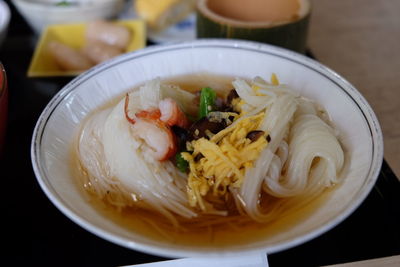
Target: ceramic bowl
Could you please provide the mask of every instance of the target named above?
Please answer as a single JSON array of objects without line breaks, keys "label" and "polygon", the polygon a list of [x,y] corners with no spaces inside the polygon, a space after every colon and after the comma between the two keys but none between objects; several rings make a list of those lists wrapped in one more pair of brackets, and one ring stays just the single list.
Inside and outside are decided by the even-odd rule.
[{"label": "ceramic bowl", "polygon": [[34,31],[36,34],[40,34],[47,25],[52,24],[70,23],[85,22],[98,19],[107,19],[114,18],[122,11],[124,4],[124,0],[87,0],[73,1],[77,4],[65,5],[56,5],[62,1],[55,0],[44,0],[40,1],[26,0],[12,0],[12,2]]},{"label": "ceramic bowl", "polygon": [[[32,164],[39,184],[52,203],[73,221],[90,232],[109,241],[122,246],[147,253],[170,257],[178,257],[224,255],[262,251],[269,253],[280,251],[299,245],[316,237],[336,226],[351,214],[365,199],[374,185],[379,174],[383,158],[383,145],[381,129],[373,111],[361,94],[341,76],[318,62],[294,52],[268,45],[246,41],[216,40],[201,40],[179,44],[149,47],[142,50],[121,56],[98,66],[78,76],[54,96],[41,115],[34,131],[31,148]],[[186,245],[153,239],[134,231],[128,230],[101,214],[89,203],[75,183],[69,162],[70,150],[74,135],[82,121],[88,113],[107,103],[112,99],[149,80],[158,77],[165,78],[204,72],[220,75],[238,76],[252,78],[256,76],[268,77],[272,73],[276,73],[282,83],[286,83],[305,96],[316,101],[326,108],[340,134],[341,141],[346,151],[346,169],[344,173],[344,182],[334,189],[327,200],[304,219],[284,231],[277,232],[257,242],[238,245],[234,243],[225,247]]]}]

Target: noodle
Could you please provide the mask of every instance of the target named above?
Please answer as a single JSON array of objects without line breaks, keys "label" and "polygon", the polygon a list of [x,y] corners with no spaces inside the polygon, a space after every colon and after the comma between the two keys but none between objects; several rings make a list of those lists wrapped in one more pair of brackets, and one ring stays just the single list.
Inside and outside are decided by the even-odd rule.
[{"label": "noodle", "polygon": [[[141,130],[132,125],[140,112],[149,120],[161,101],[167,97],[173,99],[186,114],[194,114],[195,94],[183,90],[178,87],[161,83],[160,79],[152,80],[129,94],[115,106],[105,108],[90,115],[84,122],[79,133],[76,151],[82,171],[82,183],[90,193],[119,209],[133,207],[153,211],[163,215],[174,229],[202,229],[214,235],[214,226],[224,224],[234,230],[245,224],[270,222],[289,210],[286,206],[297,207],[303,205],[317,196],[325,189],[340,182],[339,174],[344,164],[344,153],[324,110],[311,101],[302,97],[272,76],[270,84],[258,76],[251,82],[238,78],[231,83],[240,97],[231,103],[235,111],[216,118],[229,122],[226,128],[216,133],[207,132],[208,138],[196,139],[186,145],[193,150],[182,153],[183,159],[187,161],[190,169],[188,174],[180,172],[171,161],[154,159],[163,145],[160,140],[154,140],[155,146],[146,142],[152,135],[141,136]],[[141,218],[169,240],[166,223],[158,224],[147,218]],[[246,136],[253,131],[261,131],[263,136],[253,142]],[[161,122],[154,122],[158,128]]]}]

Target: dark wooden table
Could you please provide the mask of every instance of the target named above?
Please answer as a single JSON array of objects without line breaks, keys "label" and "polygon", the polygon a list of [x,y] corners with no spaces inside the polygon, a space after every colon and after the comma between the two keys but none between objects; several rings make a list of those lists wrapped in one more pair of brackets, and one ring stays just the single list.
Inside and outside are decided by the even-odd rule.
[{"label": "dark wooden table", "polygon": [[[1,178],[2,231],[1,240],[4,248],[1,252],[0,266],[116,266],[166,260],[162,258],[126,249],[99,238],[81,228],[66,217],[49,201],[38,185],[31,166],[30,149],[32,133],[37,119],[48,102],[71,79],[67,78],[35,79],[27,78],[26,73],[37,39],[22,18],[16,13],[11,4],[12,18],[8,36],[0,52],[0,60],[6,68],[9,85],[9,116],[5,150],[0,164]],[[332,230],[313,240],[295,248],[278,253],[268,255],[270,267],[287,266],[317,266],[363,260],[400,254],[400,182],[384,160],[381,173],[375,187],[362,205],[347,219]]]}]

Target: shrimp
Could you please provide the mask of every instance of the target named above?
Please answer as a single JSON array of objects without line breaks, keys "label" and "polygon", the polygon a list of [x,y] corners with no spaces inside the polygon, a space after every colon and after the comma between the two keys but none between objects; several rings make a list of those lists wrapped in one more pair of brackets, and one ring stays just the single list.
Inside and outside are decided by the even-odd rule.
[{"label": "shrimp", "polygon": [[129,109],[129,94],[127,93],[125,97],[124,108],[125,117],[129,123],[130,122],[131,124],[135,124],[135,118],[130,115],[132,115]]},{"label": "shrimp", "polygon": [[160,120],[161,114],[160,110],[158,109],[152,109],[148,110],[144,110],[140,111],[135,114],[138,118],[146,119],[154,121],[156,121]]},{"label": "shrimp", "polygon": [[139,138],[143,139],[152,150],[152,155],[156,160],[163,161],[175,155],[178,149],[176,138],[170,127],[176,125],[185,128],[189,127],[189,122],[184,113],[180,109],[177,103],[173,100],[169,98],[160,101],[159,108],[155,108],[147,110],[143,110],[136,112],[134,117],[130,114],[129,107],[129,96],[127,93],[125,100],[125,116],[128,122],[132,124],[133,131]]},{"label": "shrimp", "polygon": [[186,128],[189,126],[189,122],[186,116],[175,101],[171,98],[167,98],[162,100],[159,102],[159,109],[161,113],[161,115],[160,120],[163,121],[170,126],[176,125],[182,128]]},{"label": "shrimp", "polygon": [[177,151],[177,147],[176,140],[175,136],[169,127],[163,123],[159,121],[154,121],[146,119],[137,119],[135,123],[132,127],[134,132],[137,136],[145,141],[148,146],[152,149],[151,153],[154,159],[161,161],[166,160],[175,155]]}]

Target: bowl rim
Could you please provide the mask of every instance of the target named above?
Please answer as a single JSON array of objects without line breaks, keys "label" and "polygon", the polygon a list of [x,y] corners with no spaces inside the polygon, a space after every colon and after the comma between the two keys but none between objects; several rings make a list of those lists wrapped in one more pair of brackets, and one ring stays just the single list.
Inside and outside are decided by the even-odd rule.
[{"label": "bowl rim", "polygon": [[[44,109],[37,122],[32,136],[31,149],[31,157],[33,169],[37,180],[41,188],[54,205],[69,218],[87,231],[108,241],[126,248],[150,254],[168,257],[189,257],[227,255],[260,251],[267,253],[274,253],[294,247],[307,242],[330,230],[343,221],[357,209],[369,194],[378,178],[383,160],[383,135],[377,117],[369,104],[356,88],[340,75],[326,66],[306,56],[283,48],[251,41],[228,39],[202,39],[198,40],[165,45],[157,45],[148,47],[141,50],[120,56],[91,68],[75,78],[60,90],[51,100]],[[358,107],[368,125],[372,140],[372,158],[367,177],[363,184],[364,190],[358,191],[352,203],[345,208],[343,212],[326,224],[305,233],[289,241],[285,241],[268,247],[253,247],[237,250],[230,250],[215,252],[208,250],[185,250],[139,243],[106,231],[80,217],[51,191],[51,187],[42,176],[46,176],[40,161],[40,145],[45,129],[48,120],[57,106],[74,90],[82,83],[96,75],[123,62],[150,55],[171,50],[178,50],[196,48],[202,47],[239,49],[269,54],[287,59],[317,72],[333,82],[347,94]]]}]

